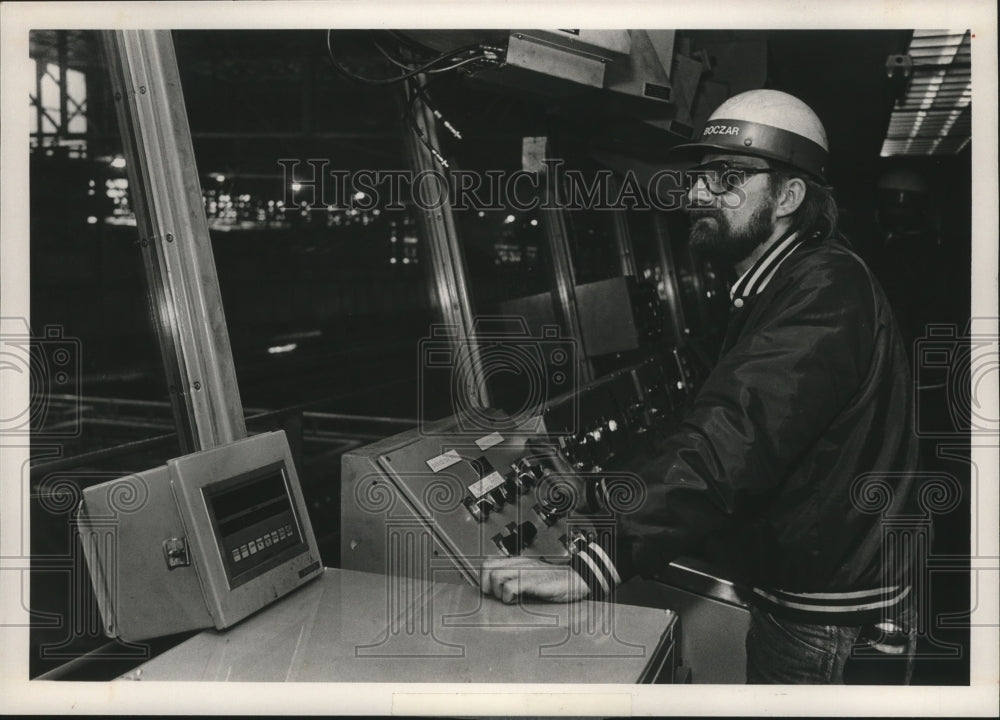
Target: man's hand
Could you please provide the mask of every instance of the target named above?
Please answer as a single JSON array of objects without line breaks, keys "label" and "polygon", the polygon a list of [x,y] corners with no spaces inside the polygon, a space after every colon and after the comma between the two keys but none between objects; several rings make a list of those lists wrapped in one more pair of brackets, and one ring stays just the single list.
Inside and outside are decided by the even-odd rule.
[{"label": "man's hand", "polygon": [[480,578],[481,589],[484,594],[491,594],[505,603],[512,604],[522,597],[552,602],[572,602],[586,598],[590,592],[583,578],[568,565],[554,565],[535,558],[517,557],[513,558],[488,558],[481,567]]}]

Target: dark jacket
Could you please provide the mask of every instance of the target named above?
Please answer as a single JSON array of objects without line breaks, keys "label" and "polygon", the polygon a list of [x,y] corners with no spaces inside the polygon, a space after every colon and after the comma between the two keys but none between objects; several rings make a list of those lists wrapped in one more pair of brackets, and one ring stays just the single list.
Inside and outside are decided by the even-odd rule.
[{"label": "dark jacket", "polygon": [[[777,612],[810,622],[853,624],[875,620],[907,596],[905,563],[883,562],[884,521],[909,510],[914,492],[918,451],[913,426],[912,385],[904,347],[884,293],[862,260],[837,242],[793,239],[769,273],[758,274],[756,288],[738,287],[720,359],[699,392],[688,415],[651,458],[640,459],[630,468],[642,481],[644,497],[633,511],[618,514],[613,541],[609,533],[578,544],[574,567],[588,554],[584,575],[597,596],[629,575],[654,573],[686,550],[722,533],[737,538],[743,582],[754,588],[754,599]],[[607,488],[596,496],[607,499]]]}]

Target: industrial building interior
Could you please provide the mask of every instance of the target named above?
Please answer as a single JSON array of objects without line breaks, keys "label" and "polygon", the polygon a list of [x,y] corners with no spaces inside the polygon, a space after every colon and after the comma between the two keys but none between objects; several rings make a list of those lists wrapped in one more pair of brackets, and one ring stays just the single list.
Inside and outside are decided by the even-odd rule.
[{"label": "industrial building interior", "polygon": [[[667,149],[690,139],[716,105],[737,92],[766,86],[806,100],[824,121],[831,144],[829,178],[837,193],[844,233],[885,287],[910,348],[922,425],[924,468],[955,480],[961,497],[934,517],[930,598],[913,683],[928,685],[969,684],[969,573],[972,467],[969,458],[969,418],[949,405],[955,379],[968,376],[972,229],[970,37],[967,30],[929,31],[630,31],[631,51],[573,31],[179,30],[163,34],[175,54],[180,87],[165,86],[182,104],[160,114],[186,117],[196,168],[167,168],[195,179],[214,265],[227,352],[211,356],[239,390],[232,408],[249,435],[285,431],[323,567],[377,570],[350,558],[353,529],[347,479],[372,445],[467,410],[455,392],[455,363],[434,364],[435,347],[458,348],[441,327],[484,328],[498,316],[519,322],[485,333],[480,357],[503,364],[505,347],[564,341],[570,374],[535,398],[522,373],[498,370],[482,390],[483,405],[512,413],[529,406],[546,414],[546,428],[555,433],[560,406],[579,412],[579,424],[567,423],[566,457],[607,470],[641,443],[637,427],[669,429],[712,366],[725,329],[733,270],[713,265],[689,249],[684,213],[627,206],[602,210],[555,201],[555,208],[513,206],[507,198],[486,208],[427,208],[412,200],[374,205],[361,189],[344,194],[316,184],[318,173],[520,171],[541,151],[584,177],[647,177]],[[155,284],[145,223],[160,201],[135,187],[132,142],[115,107],[123,63],[108,49],[110,32],[35,29],[30,45],[37,81],[31,99],[30,329],[41,357],[31,377],[31,677],[107,681],[192,639],[197,629],[137,642],[108,638],[81,554],[74,516],[86,488],[161,465],[205,446],[196,426],[200,410],[184,388],[161,305],[169,294]],[[682,645],[676,660],[698,682],[740,682],[739,639],[700,641],[698,620],[680,611]],[[928,368],[918,356],[932,326],[951,328],[954,365]],[[921,179],[918,205],[894,203],[879,180],[894,172]],[[633,73],[609,90],[586,81],[595,65]],[[650,587],[673,582],[668,573],[627,600],[633,605],[670,606]],[[452,60],[416,74],[417,59],[448,55]],[[352,81],[350,76],[408,79],[378,84]],[[630,378],[640,389],[636,397],[619,398]],[[60,353],[71,357],[68,373],[55,368]],[[691,567],[714,563],[711,547]],[[630,430],[611,443],[608,428]],[[687,587],[690,602],[709,592]]]}]

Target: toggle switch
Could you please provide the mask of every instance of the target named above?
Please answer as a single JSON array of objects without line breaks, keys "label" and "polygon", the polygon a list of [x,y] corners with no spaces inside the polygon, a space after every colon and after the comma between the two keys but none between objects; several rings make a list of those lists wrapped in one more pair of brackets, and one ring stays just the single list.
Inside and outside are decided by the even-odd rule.
[{"label": "toggle switch", "polygon": [[533,464],[525,458],[521,458],[512,465],[513,470],[523,486],[530,490],[537,482],[543,472],[542,468],[537,464]]},{"label": "toggle switch", "polygon": [[528,489],[516,471],[513,468],[505,474],[505,484],[510,494],[515,495],[521,495],[526,493]]},{"label": "toggle switch", "polygon": [[492,491],[484,496],[479,501],[479,505],[487,507],[487,515],[491,512],[499,512],[502,507],[502,501],[498,500]]},{"label": "toggle switch", "polygon": [[532,509],[542,520],[546,526],[551,526],[556,522],[560,514],[557,508],[551,506],[539,504],[535,504]]},{"label": "toggle switch", "polygon": [[490,512],[493,507],[491,503],[485,499],[477,499],[469,495],[463,501],[463,503],[473,517],[479,522],[485,521],[488,517]]}]

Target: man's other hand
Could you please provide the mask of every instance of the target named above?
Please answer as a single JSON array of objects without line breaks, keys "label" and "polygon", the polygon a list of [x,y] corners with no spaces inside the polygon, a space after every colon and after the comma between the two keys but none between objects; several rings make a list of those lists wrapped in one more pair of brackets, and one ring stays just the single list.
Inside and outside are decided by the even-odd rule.
[{"label": "man's other hand", "polygon": [[512,604],[522,597],[552,602],[572,602],[586,598],[590,592],[583,578],[568,565],[554,565],[535,558],[517,557],[513,558],[488,558],[482,566],[480,576],[481,589],[484,594],[491,594],[505,603]]}]

